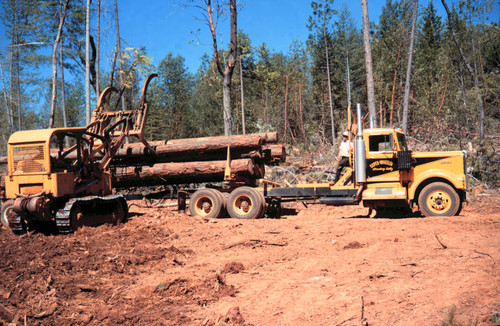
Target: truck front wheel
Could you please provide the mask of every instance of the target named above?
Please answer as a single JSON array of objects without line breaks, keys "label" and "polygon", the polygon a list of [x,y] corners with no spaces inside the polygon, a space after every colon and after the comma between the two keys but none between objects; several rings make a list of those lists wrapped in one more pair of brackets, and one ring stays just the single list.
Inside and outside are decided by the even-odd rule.
[{"label": "truck front wheel", "polygon": [[426,216],[455,216],[461,205],[460,199],[456,191],[448,184],[441,182],[433,182],[424,187],[419,196],[418,202],[421,213]]}]

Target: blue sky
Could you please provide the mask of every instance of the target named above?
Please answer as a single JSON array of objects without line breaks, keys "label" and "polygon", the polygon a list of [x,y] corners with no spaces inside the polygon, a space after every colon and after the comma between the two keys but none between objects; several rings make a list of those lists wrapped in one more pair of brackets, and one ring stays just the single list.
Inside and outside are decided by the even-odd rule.
[{"label": "blue sky", "polygon": [[[169,52],[183,56],[190,71],[195,73],[201,64],[201,58],[205,53],[212,54],[211,37],[208,27],[196,18],[201,13],[193,8],[185,9],[178,3],[187,3],[189,0],[118,0],[121,38],[127,42],[121,47],[146,47],[148,55],[153,58],[153,62],[156,66]],[[238,0],[243,6],[238,14],[238,28],[248,34],[253,46],[257,46],[265,42],[270,50],[286,53],[294,40],[306,41],[309,33],[307,26],[308,18],[312,13],[310,0]],[[115,41],[113,0],[101,0],[103,11],[103,17],[101,37],[101,70],[110,71]],[[386,0],[368,0],[370,22],[377,22]],[[345,1],[356,24],[361,28],[361,0]],[[229,18],[220,23],[223,43],[227,44],[229,40]],[[0,53],[5,54],[8,43],[4,35],[4,27],[0,25]],[[488,19],[500,22],[499,0],[493,0],[495,8]],[[440,0],[433,0],[439,15],[445,19],[446,15]],[[340,11],[343,1],[335,0],[333,8]],[[429,0],[419,0],[420,10],[427,5]],[[49,68],[41,70],[42,74],[52,75]],[[447,0],[450,7],[459,0]],[[94,18],[91,24],[94,30],[96,25]],[[199,29],[198,39],[193,34]],[[45,48],[50,51],[51,45]]]},{"label": "blue sky", "polygon": [[[120,0],[119,5],[120,29],[122,34],[122,38],[126,39],[129,45],[134,47],[145,46],[156,65],[169,52],[181,55],[186,59],[186,64],[193,73],[197,70],[201,62],[201,58],[204,53],[212,53],[210,32],[207,26],[195,18],[201,13],[193,8],[185,8],[175,4],[181,1],[152,1],[145,5],[133,0]],[[307,40],[309,32],[306,26],[308,19],[312,12],[309,0],[297,0],[293,1],[279,0],[246,0],[243,7],[238,14],[238,28],[248,34],[253,46],[257,46],[265,42],[271,50],[283,52],[287,52],[293,40],[297,39],[303,42]],[[385,2],[380,0],[369,2],[369,15],[371,21],[378,18]],[[353,17],[361,25],[361,1],[355,1],[348,4]],[[220,23],[224,43],[228,44],[229,38],[228,30],[229,19]],[[342,2],[334,2],[334,9],[340,9]],[[199,28],[198,39],[193,35]]]},{"label": "blue sky", "polygon": [[[195,18],[201,13],[193,8],[186,9],[178,5],[183,0],[153,1],[119,0],[120,31],[123,39],[127,40],[129,45],[134,47],[145,46],[149,56],[153,57],[153,63],[158,64],[161,59],[169,52],[183,56],[190,71],[195,72],[200,65],[202,54],[207,53],[212,54],[210,31],[207,26]],[[312,14],[310,0],[246,0],[241,2],[245,6],[238,12],[238,28],[248,34],[253,46],[257,46],[265,42],[269,49],[286,53],[295,39],[306,42],[309,32],[307,28],[308,17]],[[369,17],[371,22],[377,22],[386,0],[368,0]],[[348,7],[356,24],[361,27],[362,18],[361,13],[361,0],[346,1]],[[228,44],[229,38],[228,30],[229,19],[220,23],[224,43]],[[495,10],[491,13],[489,18],[498,22],[500,16],[498,0],[493,0],[495,4]],[[439,13],[445,20],[446,14],[440,1],[435,1],[434,4]],[[334,9],[341,10],[342,1],[334,1]],[[420,10],[427,5],[429,0],[419,0]],[[197,39],[193,34],[200,29]],[[448,0],[450,8],[455,1]],[[198,38],[201,43],[197,46]]]}]

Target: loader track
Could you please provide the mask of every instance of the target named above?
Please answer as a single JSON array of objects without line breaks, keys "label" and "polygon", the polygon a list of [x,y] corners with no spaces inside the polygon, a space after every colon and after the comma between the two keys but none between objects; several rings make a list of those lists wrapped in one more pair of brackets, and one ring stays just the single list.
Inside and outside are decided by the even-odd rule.
[{"label": "loader track", "polygon": [[[87,206],[92,205],[98,207],[102,205],[102,207],[108,206],[109,209],[110,204],[121,205],[122,209],[118,213],[114,212],[107,215],[105,214],[99,215],[100,211],[98,208],[94,214],[98,219],[95,221],[91,221],[91,225],[101,224],[107,222],[115,222],[120,221],[126,218],[128,211],[125,199],[120,195],[105,196],[107,197],[95,196],[91,196],[75,198],[70,199],[65,205],[65,206],[56,213],[56,224],[59,233],[65,234],[73,232],[78,227],[76,214],[80,213],[79,208],[81,206]],[[103,218],[99,220],[99,216]]]}]

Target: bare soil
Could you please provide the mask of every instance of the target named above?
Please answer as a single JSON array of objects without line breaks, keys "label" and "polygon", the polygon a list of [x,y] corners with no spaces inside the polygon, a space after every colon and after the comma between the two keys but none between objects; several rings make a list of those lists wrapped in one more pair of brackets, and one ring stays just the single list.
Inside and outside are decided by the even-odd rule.
[{"label": "bare soil", "polygon": [[132,205],[130,220],[118,226],[85,227],[70,235],[51,235],[32,233],[19,237],[0,229],[0,324],[31,325],[364,325],[439,325],[453,317],[457,325],[494,325],[491,315],[500,310],[500,200],[496,193],[474,196],[458,217],[434,218],[366,218],[368,209],[361,207],[332,207],[313,205],[306,208],[300,203],[291,206],[280,219],[239,220],[227,219],[207,220],[178,213],[172,208],[142,208]]}]

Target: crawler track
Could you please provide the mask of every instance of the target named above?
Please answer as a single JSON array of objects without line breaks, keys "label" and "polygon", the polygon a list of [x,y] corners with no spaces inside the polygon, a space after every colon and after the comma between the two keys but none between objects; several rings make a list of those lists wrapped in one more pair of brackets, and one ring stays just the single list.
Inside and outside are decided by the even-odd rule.
[{"label": "crawler track", "polygon": [[72,232],[82,225],[96,225],[108,222],[119,223],[127,217],[128,209],[125,199],[120,195],[113,195],[104,197],[96,196],[90,196],[70,199],[63,208],[58,211],[56,215],[56,223],[59,233],[67,234]]}]

